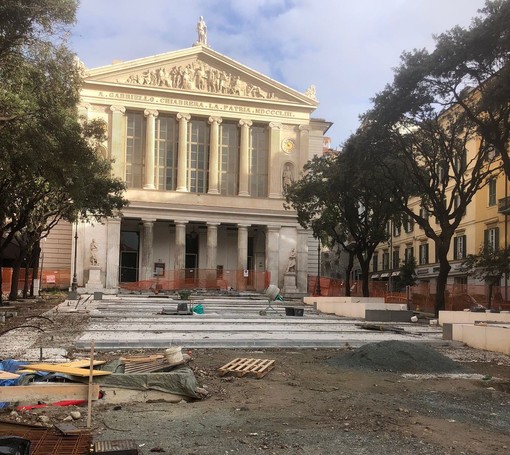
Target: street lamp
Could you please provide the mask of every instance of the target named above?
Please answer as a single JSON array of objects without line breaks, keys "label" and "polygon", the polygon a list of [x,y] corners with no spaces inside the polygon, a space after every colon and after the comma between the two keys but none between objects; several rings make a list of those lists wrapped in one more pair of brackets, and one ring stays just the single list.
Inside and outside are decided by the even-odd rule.
[{"label": "street lamp", "polygon": [[73,277],[71,286],[71,290],[75,299],[77,296],[77,289],[78,285],[77,278],[77,245],[78,235],[77,231],[78,227],[78,223],[76,221],[74,240],[74,262]]},{"label": "street lamp", "polygon": [[321,275],[321,241],[319,236],[318,239],[318,271],[317,275],[318,279],[317,278],[316,294],[317,296],[321,296],[321,287],[320,283]]}]

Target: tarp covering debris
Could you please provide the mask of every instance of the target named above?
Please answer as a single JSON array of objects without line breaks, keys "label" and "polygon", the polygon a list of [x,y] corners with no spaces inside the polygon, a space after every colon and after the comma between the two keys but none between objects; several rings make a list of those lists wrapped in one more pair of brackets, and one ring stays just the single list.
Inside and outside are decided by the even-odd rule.
[{"label": "tarp covering debris", "polygon": [[113,374],[106,376],[94,378],[94,383],[107,387],[116,387],[137,390],[156,390],[164,392],[171,393],[197,399],[201,398],[195,390],[199,387],[194,374],[192,370],[188,367],[184,367],[175,368],[169,372],[142,374]]}]

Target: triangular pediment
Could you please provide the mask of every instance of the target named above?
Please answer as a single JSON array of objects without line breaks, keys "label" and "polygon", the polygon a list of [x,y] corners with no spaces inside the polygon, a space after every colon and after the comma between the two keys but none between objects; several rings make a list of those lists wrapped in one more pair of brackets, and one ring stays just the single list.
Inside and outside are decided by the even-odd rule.
[{"label": "triangular pediment", "polygon": [[307,106],[313,109],[318,105],[313,87],[303,94],[288,87],[206,47],[198,46],[196,47],[106,66],[87,71],[85,81],[143,88],[154,88],[177,92],[190,92],[221,97],[234,97],[285,102]]}]

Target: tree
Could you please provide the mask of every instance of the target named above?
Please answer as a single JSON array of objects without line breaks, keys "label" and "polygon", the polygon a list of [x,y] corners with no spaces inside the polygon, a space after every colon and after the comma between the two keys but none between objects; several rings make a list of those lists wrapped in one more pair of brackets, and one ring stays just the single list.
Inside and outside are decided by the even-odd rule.
[{"label": "tree", "polygon": [[4,250],[11,242],[16,241],[27,252],[61,220],[73,221],[78,218],[100,218],[110,216],[127,203],[122,194],[125,188],[124,183],[111,177],[111,163],[100,156],[95,150],[104,139],[105,125],[99,121],[80,122],[77,113],[82,76],[80,66],[76,64],[76,56],[65,46],[65,33],[74,21],[77,1],[71,0],[44,0],[37,2],[26,0],[8,0],[0,6],[0,137],[0,260],[1,269]]},{"label": "tree", "polygon": [[[488,181],[500,171],[498,162],[491,154],[492,146],[484,137],[479,135],[479,124],[461,107],[461,102],[473,96],[471,92],[464,92],[457,102],[455,95],[444,83],[444,77],[436,73],[436,55],[417,50],[403,54],[401,66],[395,70],[394,82],[374,98],[374,108],[364,116],[364,126],[375,148],[379,150],[377,156],[388,185],[392,190],[394,202],[401,211],[417,223],[424,231],[425,235],[434,241],[439,270],[437,281],[435,308],[436,313],[445,307],[445,292],[448,275],[451,268],[448,258],[451,241],[472,198]],[[412,198],[420,199],[421,209],[417,214],[408,204]]]},{"label": "tree", "polygon": [[[340,245],[349,255],[349,263],[351,268],[355,256],[358,260],[361,268],[363,284],[363,296],[369,296],[368,278],[370,263],[374,252],[380,242],[386,240],[388,236],[386,225],[392,214],[389,195],[382,179],[378,177],[379,171],[369,153],[361,153],[365,145],[363,134],[350,137],[340,154],[335,156],[316,157],[305,166],[305,173],[303,177],[286,188],[285,196],[288,208],[292,207],[296,210],[300,224],[305,227],[311,227],[317,237],[327,236],[333,244]],[[347,294],[350,287],[347,280],[346,289]],[[347,279],[351,270],[347,270]]]},{"label": "tree", "polygon": [[408,286],[414,286],[416,283],[416,259],[412,256],[406,257],[400,269],[400,282],[401,286],[405,288]]},{"label": "tree", "polygon": [[488,297],[488,308],[491,308],[492,299],[494,286],[498,286],[501,282],[502,278],[510,273],[510,247],[499,249],[494,249],[489,246],[482,246],[477,255],[469,254],[462,264],[462,269],[472,276],[478,278],[487,282],[489,294]]},{"label": "tree", "polygon": [[469,27],[465,29],[458,26],[436,37],[436,47],[431,56],[431,65],[430,73],[434,88],[441,96],[444,109],[455,107],[465,114],[476,127],[476,132],[488,144],[492,145],[497,153],[501,157],[507,178],[510,180],[510,1],[506,0],[487,1],[484,8],[480,10],[480,15],[474,19]]}]

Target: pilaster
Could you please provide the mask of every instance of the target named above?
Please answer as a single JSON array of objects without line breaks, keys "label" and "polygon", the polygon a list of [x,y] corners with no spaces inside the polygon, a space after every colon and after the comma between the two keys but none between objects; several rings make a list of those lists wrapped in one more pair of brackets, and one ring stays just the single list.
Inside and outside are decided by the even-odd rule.
[{"label": "pilaster", "polygon": [[283,127],[282,123],[271,122],[269,125],[270,132],[269,157],[268,161],[269,165],[268,170],[269,174],[268,178],[269,180],[269,198],[281,198],[280,169],[279,155],[281,140],[281,131]]},{"label": "pilaster", "polygon": [[126,108],[120,105],[110,105],[111,117],[111,122],[109,136],[110,156],[113,160],[112,167],[113,176],[119,178],[124,181],[125,179],[125,140],[124,133],[126,129],[126,120],[125,116]]},{"label": "pilaster", "polygon": [[153,190],[155,189],[155,120],[158,115],[158,111],[156,110],[147,109],[143,112],[147,119],[146,124],[146,136],[145,159],[145,183],[143,187],[144,189]]}]

